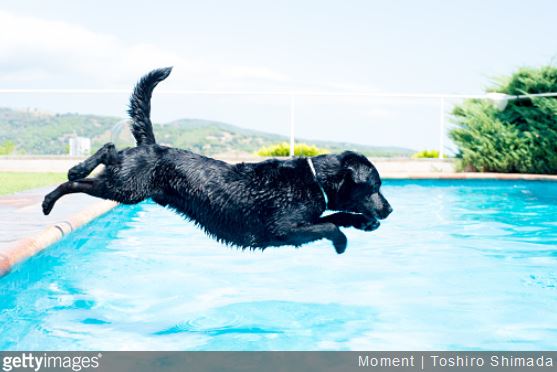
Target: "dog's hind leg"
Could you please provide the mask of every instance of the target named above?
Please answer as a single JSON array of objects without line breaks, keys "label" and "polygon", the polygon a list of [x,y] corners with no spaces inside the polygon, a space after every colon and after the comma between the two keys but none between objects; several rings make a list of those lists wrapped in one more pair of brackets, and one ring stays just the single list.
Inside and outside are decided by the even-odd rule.
[{"label": "dog's hind leg", "polygon": [[108,143],[103,146],[93,155],[84,161],[71,168],[68,172],[68,180],[73,181],[85,178],[100,164],[108,165],[112,164],[116,162],[118,158],[118,153],[116,149],[114,144]]},{"label": "dog's hind leg", "polygon": [[345,251],[347,244],[347,239],[346,237],[335,224],[327,222],[328,223],[321,223],[313,225],[296,227],[289,231],[286,238],[287,244],[291,244],[296,246],[300,245],[325,238],[331,240],[337,253],[340,254]]},{"label": "dog's hind leg", "polygon": [[73,193],[77,193],[81,192],[86,193],[90,195],[102,197],[101,192],[98,185],[98,180],[94,178],[89,179],[84,179],[77,181],[69,181],[61,184],[53,191],[46,195],[43,201],[42,206],[43,213],[46,215],[50,213],[54,205],[58,199],[67,194]]}]

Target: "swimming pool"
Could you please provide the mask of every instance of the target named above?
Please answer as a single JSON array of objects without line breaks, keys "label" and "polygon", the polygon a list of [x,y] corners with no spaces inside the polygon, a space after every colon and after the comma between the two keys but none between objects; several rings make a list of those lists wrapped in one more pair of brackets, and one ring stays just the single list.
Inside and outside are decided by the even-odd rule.
[{"label": "swimming pool", "polygon": [[40,254],[20,265],[0,281],[0,349],[55,350],[97,349],[114,350],[379,350],[383,349],[446,350],[466,349],[529,350],[557,349],[557,183],[526,181],[386,181],[383,190],[395,210],[376,232],[369,233],[345,228],[349,243],[346,253],[338,256],[328,241],[320,241],[298,249],[287,247],[250,252],[227,247],[208,238],[190,222],[150,202],[132,206],[120,206],[73,233]]}]

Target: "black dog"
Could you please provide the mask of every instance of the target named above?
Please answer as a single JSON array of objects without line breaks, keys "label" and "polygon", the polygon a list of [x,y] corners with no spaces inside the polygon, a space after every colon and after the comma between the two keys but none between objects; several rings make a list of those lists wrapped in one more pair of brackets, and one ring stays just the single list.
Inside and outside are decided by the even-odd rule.
[{"label": "black dog", "polygon": [[[154,87],[171,73],[171,67],[152,71],[138,82],[131,97],[129,113],[133,121],[131,130],[137,142],[137,147],[117,151],[112,143],[106,144],[92,156],[69,170],[68,180],[45,197],[42,205],[44,214],[49,214],[57,200],[65,194],[80,192],[126,204],[136,204],[150,197],[160,205],[170,207],[197,223],[210,235],[223,242],[245,248],[265,248],[271,246],[292,245],[297,246],[324,238],[331,240],[338,254],[346,249],[347,239],[338,227],[353,227],[367,231],[375,230],[379,225],[378,219],[385,219],[393,210],[380,192],[381,181],[378,172],[365,156],[353,152],[285,160],[269,160],[257,163],[242,163],[233,165],[185,150],[156,145],[150,117],[150,101]],[[100,163],[105,165],[104,170],[94,178],[86,178]],[[328,209],[341,212],[321,217],[322,213]]]}]

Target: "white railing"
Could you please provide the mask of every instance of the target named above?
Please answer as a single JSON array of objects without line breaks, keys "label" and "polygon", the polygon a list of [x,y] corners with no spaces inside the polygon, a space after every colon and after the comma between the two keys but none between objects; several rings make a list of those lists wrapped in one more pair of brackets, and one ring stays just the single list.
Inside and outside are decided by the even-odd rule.
[{"label": "white railing", "polygon": [[[231,91],[177,90],[159,89],[156,94],[177,95],[208,96],[281,96],[290,98],[290,109],[289,122],[290,156],[294,155],[296,110],[296,97],[360,97],[375,98],[412,99],[437,100],[440,108],[439,127],[439,158],[444,158],[444,148],[446,121],[446,115],[445,108],[447,100],[456,99],[468,99],[473,98],[490,100],[498,109],[503,109],[509,100],[526,99],[540,97],[557,97],[557,92],[535,94],[509,95],[498,93],[476,94],[438,94],[416,93],[388,93],[366,92],[334,92],[312,91],[277,92],[267,91]],[[116,94],[130,94],[130,89],[0,89],[0,94]]]}]

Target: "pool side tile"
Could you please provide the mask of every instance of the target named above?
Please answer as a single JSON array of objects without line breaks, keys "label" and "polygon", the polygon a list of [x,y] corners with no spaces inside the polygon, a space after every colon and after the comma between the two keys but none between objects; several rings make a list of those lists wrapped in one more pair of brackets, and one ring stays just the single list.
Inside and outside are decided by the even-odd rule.
[{"label": "pool side tile", "polygon": [[0,253],[0,277],[1,277],[7,274],[11,270],[11,266],[9,258],[3,254]]},{"label": "pool side tile", "polygon": [[471,179],[469,180],[478,179],[488,179],[511,180],[528,180],[537,181],[541,180],[546,181],[557,181],[557,175],[537,174],[527,174],[505,173],[490,173],[468,172],[390,172],[384,172],[380,174],[382,179],[443,179],[454,180]]}]

